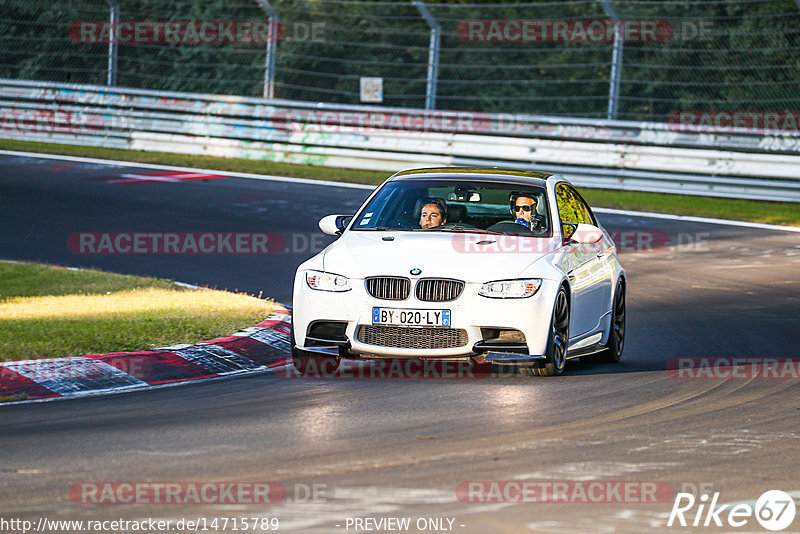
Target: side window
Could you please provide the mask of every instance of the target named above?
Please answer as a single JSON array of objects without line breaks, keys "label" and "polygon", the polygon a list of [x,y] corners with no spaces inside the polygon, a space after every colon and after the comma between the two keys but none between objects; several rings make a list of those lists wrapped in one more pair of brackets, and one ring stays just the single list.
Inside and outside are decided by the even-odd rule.
[{"label": "side window", "polygon": [[559,216],[563,234],[569,234],[572,230],[563,228],[565,224],[576,224],[584,222],[584,214],[581,206],[576,199],[571,190],[566,184],[562,183],[557,185],[555,190],[556,194],[556,199]]},{"label": "side window", "polygon": [[574,189],[570,188],[570,189],[575,200],[579,207],[583,219],[581,222],[588,224],[596,225],[595,219],[591,210],[582,198]]}]

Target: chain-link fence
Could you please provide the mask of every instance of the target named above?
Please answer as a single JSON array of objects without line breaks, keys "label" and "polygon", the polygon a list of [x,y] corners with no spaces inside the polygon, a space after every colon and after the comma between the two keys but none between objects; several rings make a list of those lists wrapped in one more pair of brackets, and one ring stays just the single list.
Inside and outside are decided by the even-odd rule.
[{"label": "chain-link fence", "polygon": [[384,106],[423,108],[435,102],[435,109],[607,118],[610,111],[619,119],[666,121],[681,112],[780,112],[782,117],[795,117],[800,105],[800,0],[587,0],[514,3],[440,3],[325,0],[53,0],[46,2],[0,0],[0,53],[3,77],[166,90],[254,96],[269,94],[282,99],[354,104],[362,103],[362,78],[379,78],[370,95]]}]

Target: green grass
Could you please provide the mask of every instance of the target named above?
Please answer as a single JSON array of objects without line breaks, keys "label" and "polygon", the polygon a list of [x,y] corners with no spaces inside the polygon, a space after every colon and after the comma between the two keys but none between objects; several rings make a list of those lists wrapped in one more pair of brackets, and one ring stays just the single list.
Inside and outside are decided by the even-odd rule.
[{"label": "green grass", "polygon": [[0,359],[7,361],[53,357],[76,356],[112,352],[142,350],[182,343],[194,343],[226,335],[258,323],[268,315],[274,304],[245,295],[213,290],[195,290],[176,286],[172,281],[115,274],[89,270],[74,270],[39,264],[0,261]]},{"label": "green grass", "polygon": [[261,174],[378,185],[389,176],[389,173],[376,171],[354,170],[302,165],[256,160],[195,156],[168,153],[135,151],[129,150],[42,143],[0,139],[0,149],[118,160],[143,163],[190,167],[236,172]]},{"label": "green grass", "polygon": [[591,206],[621,209],[727,219],[779,225],[800,226],[800,203],[759,201],[740,199],[725,199],[709,197],[626,191],[581,188],[579,189]]},{"label": "green grass", "polygon": [[24,394],[19,395],[5,396],[0,396],[0,403],[9,402],[16,402],[25,400],[29,400],[28,396]]},{"label": "green grass", "polygon": [[159,279],[107,273],[95,270],[82,270],[35,263],[0,261],[0,302],[19,297],[57,296],[74,294],[89,295],[98,295],[113,292],[150,288],[171,289],[175,287],[172,281]]},{"label": "green grass", "polygon": [[[0,149],[36,152],[121,160],[134,162],[203,168],[207,169],[283,176],[376,185],[382,182],[389,174],[384,172],[332,168],[251,160],[181,155],[176,154],[39,143],[8,140],[0,140]],[[783,225],[800,226],[800,204],[796,203],[747,200],[599,189],[581,188],[581,191],[592,206],[736,220]]]}]

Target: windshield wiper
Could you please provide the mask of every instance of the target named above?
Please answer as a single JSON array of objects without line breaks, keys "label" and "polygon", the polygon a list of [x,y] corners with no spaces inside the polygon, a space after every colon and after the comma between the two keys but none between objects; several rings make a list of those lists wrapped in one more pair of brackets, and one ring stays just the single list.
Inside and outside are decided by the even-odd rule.
[{"label": "windshield wiper", "polygon": [[458,233],[476,233],[496,235],[503,235],[503,233],[501,232],[485,230],[486,229],[475,228],[460,226],[455,226],[447,228],[433,228],[429,230],[436,231]]},{"label": "windshield wiper", "polygon": [[475,228],[455,225],[447,228],[438,227],[428,228],[411,228],[389,227],[370,227],[356,228],[353,230],[362,231],[389,231],[438,232],[463,233],[477,233],[495,235],[504,235],[503,232],[484,230],[486,229]]}]

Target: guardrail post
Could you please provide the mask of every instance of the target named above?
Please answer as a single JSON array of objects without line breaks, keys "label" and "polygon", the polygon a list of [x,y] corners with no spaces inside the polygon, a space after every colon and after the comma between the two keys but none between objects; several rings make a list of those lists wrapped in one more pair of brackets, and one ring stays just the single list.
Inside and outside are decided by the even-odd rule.
[{"label": "guardrail post", "polygon": [[608,0],[599,0],[605,13],[614,22],[614,36],[612,56],[611,73],[607,117],[610,120],[616,120],[618,113],[618,106],[622,65],[624,38],[622,32],[622,24],[617,13]]},{"label": "guardrail post", "polygon": [[431,29],[429,48],[429,55],[427,77],[425,109],[430,110],[435,109],[435,104],[437,87],[439,55],[441,36],[441,27],[421,0],[413,0],[414,4]]},{"label": "guardrail post", "polygon": [[115,86],[117,82],[118,44],[117,38],[118,32],[118,27],[120,15],[119,0],[107,0],[110,7],[110,19],[108,57],[107,76],[107,86]]},{"label": "guardrail post", "polygon": [[276,48],[278,37],[278,17],[276,11],[273,9],[268,0],[256,0],[260,7],[264,10],[268,17],[268,30],[266,48],[266,56],[264,82],[263,97],[270,99],[274,98],[274,84],[275,66]]}]

